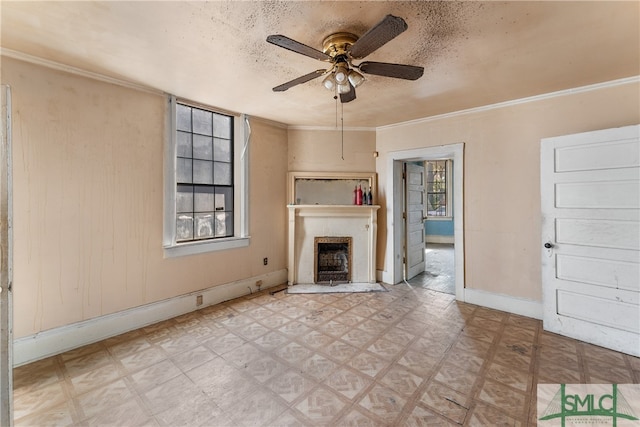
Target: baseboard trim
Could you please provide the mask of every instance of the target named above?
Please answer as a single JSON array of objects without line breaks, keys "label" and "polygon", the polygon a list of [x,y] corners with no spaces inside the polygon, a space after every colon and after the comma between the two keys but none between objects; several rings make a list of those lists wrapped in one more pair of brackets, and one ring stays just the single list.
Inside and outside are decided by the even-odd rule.
[{"label": "baseboard trim", "polygon": [[[187,294],[149,304],[48,330],[32,335],[15,339],[13,343],[13,357],[14,367],[29,363],[127,332],[232,299],[247,295],[256,290],[255,284],[258,280],[262,280],[261,290],[282,284],[287,282],[287,270],[283,269],[274,272],[208,288]],[[203,305],[196,306],[196,295],[203,295]]]},{"label": "baseboard trim", "polygon": [[468,288],[464,288],[464,302],[494,309],[511,313],[541,320],[543,316],[542,302],[500,294],[474,289]]},{"label": "baseboard trim", "polygon": [[428,247],[428,243],[445,244],[454,244],[455,240],[453,235],[449,236],[443,235],[426,235],[426,242]]}]

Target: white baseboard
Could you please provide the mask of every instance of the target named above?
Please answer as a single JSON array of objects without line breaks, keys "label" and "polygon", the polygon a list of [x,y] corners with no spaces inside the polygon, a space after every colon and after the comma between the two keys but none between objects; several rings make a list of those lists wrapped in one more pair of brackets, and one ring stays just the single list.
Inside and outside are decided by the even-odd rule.
[{"label": "white baseboard", "polygon": [[[247,295],[256,290],[256,281],[262,280],[261,290],[282,284],[287,283],[287,269],[277,271],[213,287],[149,304],[48,330],[29,336],[15,339],[13,343],[13,360],[16,367],[86,345],[206,307],[239,297]],[[202,295],[204,304],[196,306],[196,295]]]},{"label": "white baseboard", "polygon": [[507,295],[488,292],[469,288],[464,288],[464,302],[494,309],[520,315],[537,319],[542,319],[543,315],[542,302],[515,297]]}]

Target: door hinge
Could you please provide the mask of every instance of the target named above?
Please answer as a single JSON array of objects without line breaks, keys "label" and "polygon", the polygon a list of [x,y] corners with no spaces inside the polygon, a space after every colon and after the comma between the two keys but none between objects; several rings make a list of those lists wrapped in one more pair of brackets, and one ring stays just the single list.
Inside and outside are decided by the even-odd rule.
[{"label": "door hinge", "polygon": [[406,212],[403,212],[402,214],[402,218],[406,220],[407,216],[406,217]]},{"label": "door hinge", "polygon": [[406,259],[403,255],[402,262],[404,264],[406,264]]}]

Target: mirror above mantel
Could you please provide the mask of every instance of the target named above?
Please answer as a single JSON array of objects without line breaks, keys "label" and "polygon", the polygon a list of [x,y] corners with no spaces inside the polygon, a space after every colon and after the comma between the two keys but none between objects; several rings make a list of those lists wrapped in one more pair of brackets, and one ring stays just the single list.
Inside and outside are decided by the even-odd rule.
[{"label": "mirror above mantel", "polygon": [[289,205],[354,205],[354,190],[360,186],[364,192],[372,191],[372,204],[375,205],[377,200],[376,194],[377,186],[376,172],[288,172],[288,194],[287,201]]}]

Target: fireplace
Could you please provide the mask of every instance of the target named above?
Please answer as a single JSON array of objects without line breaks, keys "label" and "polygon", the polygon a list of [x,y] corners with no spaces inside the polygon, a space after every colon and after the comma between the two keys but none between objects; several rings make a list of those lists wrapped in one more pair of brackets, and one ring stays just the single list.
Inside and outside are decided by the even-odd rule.
[{"label": "fireplace", "polygon": [[327,284],[331,285],[339,283],[346,283],[351,282],[352,256],[352,237],[314,237],[314,282],[320,284]]},{"label": "fireplace", "polygon": [[[289,205],[288,285],[317,283],[333,284],[337,282],[376,283],[375,257],[376,253],[376,212],[380,206],[332,205]],[[325,263],[318,278],[319,249],[327,252],[320,263]],[[318,249],[318,242],[322,243]],[[344,249],[348,246],[348,252]]]}]

